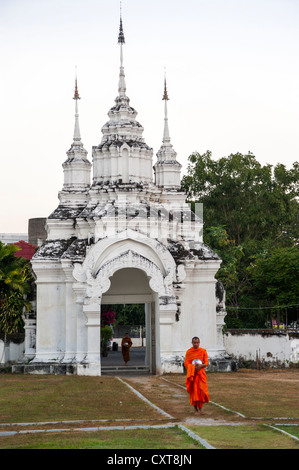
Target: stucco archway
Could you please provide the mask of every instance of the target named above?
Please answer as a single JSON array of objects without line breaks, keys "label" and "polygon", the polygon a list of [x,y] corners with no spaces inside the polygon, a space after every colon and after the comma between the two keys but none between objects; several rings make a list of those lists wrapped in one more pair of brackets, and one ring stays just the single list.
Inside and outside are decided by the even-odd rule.
[{"label": "stucco archway", "polygon": [[[83,304],[83,311],[87,319],[86,325],[87,329],[87,362],[101,363],[99,346],[100,328],[100,314],[103,297],[107,296],[111,287],[111,280],[115,273],[125,270],[129,272],[137,269],[143,272],[148,280],[149,291],[143,295],[148,295],[146,304],[148,305],[151,328],[151,360],[153,373],[160,371],[160,345],[161,329],[168,328],[170,324],[174,322],[177,309],[176,300],[173,290],[173,283],[176,279],[176,267],[173,258],[163,245],[155,240],[150,239],[131,230],[127,230],[114,239],[104,239],[97,242],[89,251],[82,265],[75,265],[73,275],[78,282],[74,285],[74,290],[80,293],[80,300]],[[140,293],[131,292],[130,296],[141,302]],[[114,292],[114,295],[122,295]]]}]

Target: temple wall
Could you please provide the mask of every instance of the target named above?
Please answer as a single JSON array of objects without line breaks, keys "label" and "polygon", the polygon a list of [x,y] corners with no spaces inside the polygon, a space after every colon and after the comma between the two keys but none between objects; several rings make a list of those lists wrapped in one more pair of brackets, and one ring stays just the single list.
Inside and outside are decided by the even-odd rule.
[{"label": "temple wall", "polygon": [[[299,333],[291,331],[283,331],[276,333],[271,330],[227,330],[224,336],[224,341],[227,352],[238,362],[238,367],[258,368],[273,367],[287,367],[294,366],[298,367],[299,363]],[[25,342],[17,343],[11,341],[6,345],[4,351],[4,341],[0,338],[0,364],[4,366],[10,363],[16,362],[22,358],[25,348]],[[184,358],[181,358],[181,362],[176,365],[176,372],[183,373],[182,363]],[[163,369],[163,373],[174,371],[173,366],[171,371],[170,364],[166,363]],[[210,357],[210,363],[213,367],[213,358]],[[174,334],[174,338],[178,338],[177,331]],[[191,346],[187,344],[185,351]],[[174,349],[174,358],[177,352]],[[200,344],[204,347],[204,343]]]},{"label": "temple wall", "polygon": [[37,298],[36,302],[37,306],[37,315],[36,322],[37,326],[36,339],[36,356],[34,361],[39,362],[52,361],[58,361],[63,358],[65,351],[65,339],[66,335],[65,322],[66,289],[65,276],[61,267],[60,263],[43,262],[45,264],[33,263],[33,268],[37,278]]},{"label": "temple wall", "polygon": [[233,329],[225,331],[224,338],[224,342],[227,352],[233,356],[239,363],[239,366],[248,367],[255,367],[260,368],[267,367],[284,366],[288,367],[291,363],[299,365],[299,333],[286,330],[277,331],[273,329],[255,330],[245,330]]}]

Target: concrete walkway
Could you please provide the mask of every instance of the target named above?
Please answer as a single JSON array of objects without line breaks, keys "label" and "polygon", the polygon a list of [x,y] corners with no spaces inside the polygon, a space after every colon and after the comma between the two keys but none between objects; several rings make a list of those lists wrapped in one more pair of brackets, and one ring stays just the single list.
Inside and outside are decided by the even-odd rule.
[{"label": "concrete walkway", "polygon": [[125,366],[120,347],[117,351],[108,351],[108,357],[101,357],[101,366],[102,374],[112,374],[127,373],[131,374],[136,372],[149,374],[149,367],[145,363],[145,347],[138,347],[130,349],[130,360],[127,366]]},{"label": "concrete walkway", "polygon": [[[108,357],[101,357],[102,366],[123,366],[124,362],[121,351],[121,348],[118,348],[118,351],[108,351]],[[136,366],[145,365],[145,347],[134,347],[130,349],[130,360],[128,365],[132,366]]]}]

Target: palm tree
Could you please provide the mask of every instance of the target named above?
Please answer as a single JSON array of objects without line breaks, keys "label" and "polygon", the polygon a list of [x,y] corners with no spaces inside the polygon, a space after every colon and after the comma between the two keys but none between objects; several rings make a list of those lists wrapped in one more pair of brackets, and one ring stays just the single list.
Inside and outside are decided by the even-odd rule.
[{"label": "palm tree", "polygon": [[24,309],[29,310],[31,305],[26,298],[26,294],[30,292],[32,280],[30,265],[27,259],[19,257],[15,257],[14,253],[19,250],[19,247],[12,245],[5,245],[0,241],[0,333],[4,334],[4,340],[6,344],[7,334],[18,333],[23,332],[23,319],[22,317]]}]

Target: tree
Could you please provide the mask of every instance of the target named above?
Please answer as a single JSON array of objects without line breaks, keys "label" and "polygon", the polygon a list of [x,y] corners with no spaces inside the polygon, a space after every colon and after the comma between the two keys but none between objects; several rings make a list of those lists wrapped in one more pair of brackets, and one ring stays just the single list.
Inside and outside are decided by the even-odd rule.
[{"label": "tree", "polygon": [[[290,294],[287,284],[278,281],[279,276],[283,277],[289,268],[289,277],[295,276],[295,270],[291,270],[286,260],[295,255],[298,245],[299,220],[298,187],[299,166],[297,161],[289,171],[283,164],[262,166],[250,152],[246,156],[239,153],[216,160],[212,159],[212,155],[209,151],[202,155],[195,153],[189,157],[187,173],[182,180],[182,185],[194,205],[196,201],[203,203],[204,211],[204,240],[223,260],[221,267],[216,276],[225,286],[228,315],[225,320],[228,327],[264,327],[269,311],[265,307],[273,306],[279,301],[293,298]],[[276,260],[277,266],[276,281],[265,276],[265,272],[271,273],[271,260]]]},{"label": "tree", "polygon": [[103,308],[103,312],[108,311],[103,315],[107,315],[111,308],[116,314],[115,324],[120,325],[143,325],[145,322],[145,317],[144,304],[124,304],[126,305],[119,304],[111,305]]},{"label": "tree", "polygon": [[242,260],[244,256],[243,246],[239,245],[236,245],[234,241],[230,239],[225,228],[221,226],[214,227],[207,227],[205,231],[205,243],[213,249],[222,258],[222,265],[216,276],[223,284],[226,290],[226,297],[229,301],[230,305],[237,306],[239,303],[240,296],[248,286],[248,277],[245,272],[241,276],[242,266]]},{"label": "tree", "polygon": [[24,309],[29,311],[31,305],[26,298],[26,294],[30,293],[31,285],[33,280],[29,263],[26,259],[19,257],[15,257],[14,253],[19,250],[19,247],[12,245],[5,245],[0,241],[0,333],[4,333],[5,337],[10,334],[23,332],[23,313]]},{"label": "tree", "polygon": [[186,176],[182,178],[182,186],[187,192],[188,197],[203,203],[205,223],[207,227],[220,225],[225,227],[231,239],[238,245],[242,244],[252,242],[255,250],[255,242],[261,242],[288,246],[299,240],[299,225],[298,188],[299,166],[297,162],[293,164],[293,168],[288,171],[282,163],[273,168],[271,165],[262,166],[250,152],[246,156],[239,153],[214,160],[209,150],[204,154],[194,153],[189,158],[189,163]]},{"label": "tree", "polygon": [[299,296],[299,246],[283,247],[277,248],[272,251],[266,251],[254,257],[249,267],[247,268],[252,280],[252,282],[256,289],[255,294],[261,305],[274,307],[271,311],[271,316],[276,318],[280,321],[282,319],[287,320],[286,316],[288,311],[292,312],[298,306]]}]

